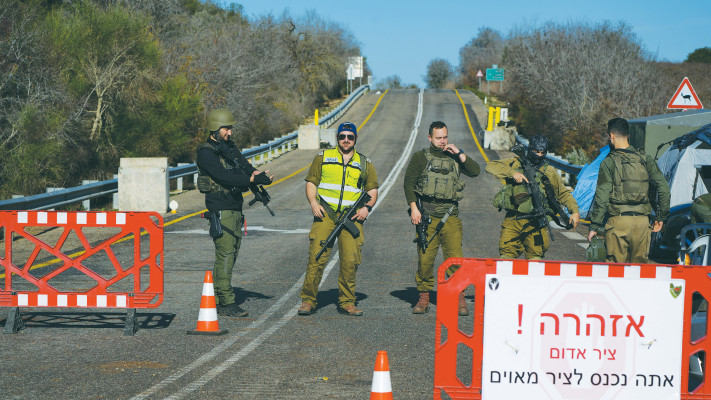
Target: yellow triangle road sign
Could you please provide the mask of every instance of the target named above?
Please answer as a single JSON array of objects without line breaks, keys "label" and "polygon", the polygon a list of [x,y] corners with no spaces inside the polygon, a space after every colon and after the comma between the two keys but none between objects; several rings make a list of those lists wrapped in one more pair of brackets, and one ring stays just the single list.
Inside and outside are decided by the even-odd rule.
[{"label": "yellow triangle road sign", "polygon": [[686,76],[672,97],[667,106],[668,109],[703,109],[701,102]]}]

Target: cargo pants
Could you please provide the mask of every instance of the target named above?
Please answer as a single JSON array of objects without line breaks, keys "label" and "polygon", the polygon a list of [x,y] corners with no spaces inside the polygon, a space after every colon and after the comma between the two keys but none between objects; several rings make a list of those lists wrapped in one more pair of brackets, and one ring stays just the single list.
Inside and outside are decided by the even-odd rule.
[{"label": "cargo pants", "polygon": [[235,296],[231,282],[233,267],[236,261],[240,248],[242,236],[241,226],[243,218],[242,212],[231,210],[222,210],[220,219],[223,230],[223,235],[218,238],[212,238],[215,246],[214,283],[215,295],[217,304],[224,306],[235,303]]},{"label": "cargo pants", "polygon": [[652,229],[650,225],[648,216],[644,215],[633,216],[621,215],[609,217],[605,227],[605,239],[607,255],[606,261],[616,263],[635,263],[644,264],[649,262],[648,255]]},{"label": "cargo pants", "polygon": [[550,242],[548,228],[537,229],[528,219],[516,219],[515,216],[508,216],[504,218],[501,227],[502,229],[499,244],[499,252],[501,258],[510,259],[517,259],[523,252],[526,259],[542,259],[549,246]]},{"label": "cargo pants", "polygon": [[[325,267],[330,257],[332,249],[327,249],[318,260],[314,259],[322,247],[321,242],[326,240],[335,227],[335,223],[326,213],[322,219],[315,218],[309,235],[309,260],[300,296],[303,302],[307,302],[316,308],[318,290]],[[362,223],[354,221],[360,232],[359,238],[355,238],[344,228],[340,233],[337,240],[340,262],[338,285],[339,290],[338,305],[342,308],[355,304],[356,273],[361,260],[361,248],[364,243],[364,232]]]},{"label": "cargo pants", "polygon": [[[434,275],[434,262],[441,246],[443,254],[444,260],[451,258],[459,258],[463,257],[462,244],[462,221],[456,216],[450,215],[442,229],[437,235],[433,237],[437,224],[441,221],[441,217],[431,217],[432,220],[428,227],[427,238],[432,240],[423,254],[419,247],[417,247],[418,257],[418,268],[415,277],[418,292],[430,292],[434,287],[435,278]],[[452,265],[447,271],[447,276],[451,275],[460,267],[457,265]]]}]

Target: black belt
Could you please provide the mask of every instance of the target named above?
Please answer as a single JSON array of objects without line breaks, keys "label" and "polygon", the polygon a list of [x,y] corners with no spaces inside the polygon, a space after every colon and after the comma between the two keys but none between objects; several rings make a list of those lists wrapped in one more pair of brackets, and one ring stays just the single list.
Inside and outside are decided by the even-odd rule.
[{"label": "black belt", "polygon": [[619,215],[626,216],[648,216],[648,214],[636,212],[623,212]]}]

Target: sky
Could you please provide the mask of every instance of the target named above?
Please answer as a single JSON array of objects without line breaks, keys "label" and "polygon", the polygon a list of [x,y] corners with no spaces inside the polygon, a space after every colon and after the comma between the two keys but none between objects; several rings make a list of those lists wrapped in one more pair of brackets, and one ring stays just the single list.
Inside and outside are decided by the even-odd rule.
[{"label": "sky", "polygon": [[[662,1],[658,0],[600,0],[596,1],[520,0],[497,1],[467,0],[361,0],[357,1],[323,0],[241,0],[235,2],[243,6],[243,12],[250,20],[269,14],[279,18],[286,10],[290,16],[297,18],[312,10],[328,21],[338,24],[350,32],[360,44],[361,51],[374,75],[373,84],[392,75],[399,75],[403,84],[414,84],[425,88],[424,79],[428,63],[435,58],[447,59],[455,68],[459,65],[459,50],[478,34],[480,28],[489,27],[507,36],[513,29],[539,27],[549,21],[561,23],[576,22],[597,23],[607,21],[615,23],[623,21],[629,26],[645,48],[660,61],[682,62],[694,49],[711,46],[711,0]],[[229,1],[215,1],[225,6]]]}]

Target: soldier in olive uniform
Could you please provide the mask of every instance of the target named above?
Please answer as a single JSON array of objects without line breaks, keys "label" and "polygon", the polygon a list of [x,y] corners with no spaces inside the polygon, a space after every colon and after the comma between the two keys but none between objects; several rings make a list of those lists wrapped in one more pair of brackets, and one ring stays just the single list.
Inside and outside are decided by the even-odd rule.
[{"label": "soldier in olive uniform", "polygon": [[[419,298],[413,310],[416,315],[428,312],[430,291],[434,288],[434,262],[441,245],[444,258],[463,257],[462,244],[462,221],[458,217],[458,203],[463,197],[464,183],[460,177],[461,172],[470,177],[476,177],[480,172],[480,167],[471,157],[467,157],[457,146],[448,142],[448,130],[444,122],[436,121],[429,126],[428,136],[430,147],[414,153],[407,168],[404,183],[405,197],[410,209],[411,222],[416,225],[420,224],[424,218],[431,218],[427,232],[427,240],[432,240],[423,254],[418,245],[418,267],[415,277]],[[463,292],[459,296],[459,315],[468,315]],[[439,232],[435,233],[436,226],[446,217],[445,223]],[[453,274],[460,266],[452,266],[447,272],[448,276]],[[422,203],[422,212],[417,205],[418,196]]]},{"label": "soldier in olive uniform", "polygon": [[198,179],[198,189],[205,194],[205,203],[209,213],[214,213],[215,218],[211,218],[211,233],[215,247],[214,284],[218,315],[243,317],[249,314],[235,302],[235,296],[231,282],[233,269],[240,247],[242,234],[241,229],[243,219],[242,210],[243,201],[242,192],[249,190],[250,183],[267,185],[271,183],[273,176],[268,177],[266,173],[257,171],[244,157],[231,139],[232,131],[235,120],[231,112],[224,109],[215,109],[210,112],[207,118],[207,123],[210,134],[206,143],[199,148],[197,153]]},{"label": "soldier in olive uniform", "polygon": [[702,223],[711,223],[711,193],[707,193],[700,196],[693,200],[691,207],[691,224]]},{"label": "soldier in olive uniform", "polygon": [[309,236],[310,246],[310,254],[304,281],[300,295],[302,303],[298,309],[298,315],[310,315],[316,311],[318,287],[331,252],[329,247],[317,261],[316,256],[322,248],[322,242],[326,240],[335,227],[336,220],[356,203],[363,191],[372,197],[364,206],[357,210],[353,218],[360,233],[356,239],[344,228],[338,236],[338,249],[340,257],[338,311],[349,316],[362,316],[364,312],[356,307],[355,282],[357,269],[361,261],[361,248],[364,243],[363,223],[370,213],[377,200],[378,187],[377,176],[374,166],[365,156],[355,151],[355,146],[357,139],[357,129],[353,123],[346,122],[339,125],[337,132],[337,148],[325,150],[314,158],[306,178],[306,193],[314,218]]},{"label": "soldier in olive uniform", "polygon": [[[652,232],[659,232],[670,212],[670,190],[666,180],[652,157],[646,155],[629,144],[629,124],[624,118],[615,118],[608,121],[608,131],[612,151],[601,163],[598,177],[597,186],[590,214],[591,222],[588,240],[599,234],[604,233],[608,262],[625,263],[648,263],[649,246]],[[653,226],[650,226],[650,218],[653,208],[655,213]]]},{"label": "soldier in olive uniform", "polygon": [[556,170],[545,162],[545,158],[548,148],[548,139],[541,135],[534,135],[530,140],[524,159],[519,157],[490,161],[485,170],[504,182],[505,186],[495,198],[494,205],[500,209],[505,209],[506,214],[502,224],[499,245],[500,258],[515,259],[524,253],[526,259],[542,259],[550,244],[548,227],[538,227],[531,217],[533,211],[533,202],[523,182],[529,182],[523,173],[522,162],[528,162],[534,165],[536,183],[544,197],[546,192],[544,185],[551,185],[557,201],[562,205],[566,207],[571,214],[569,220],[575,230],[579,222],[578,206],[570,191],[563,183]]}]

